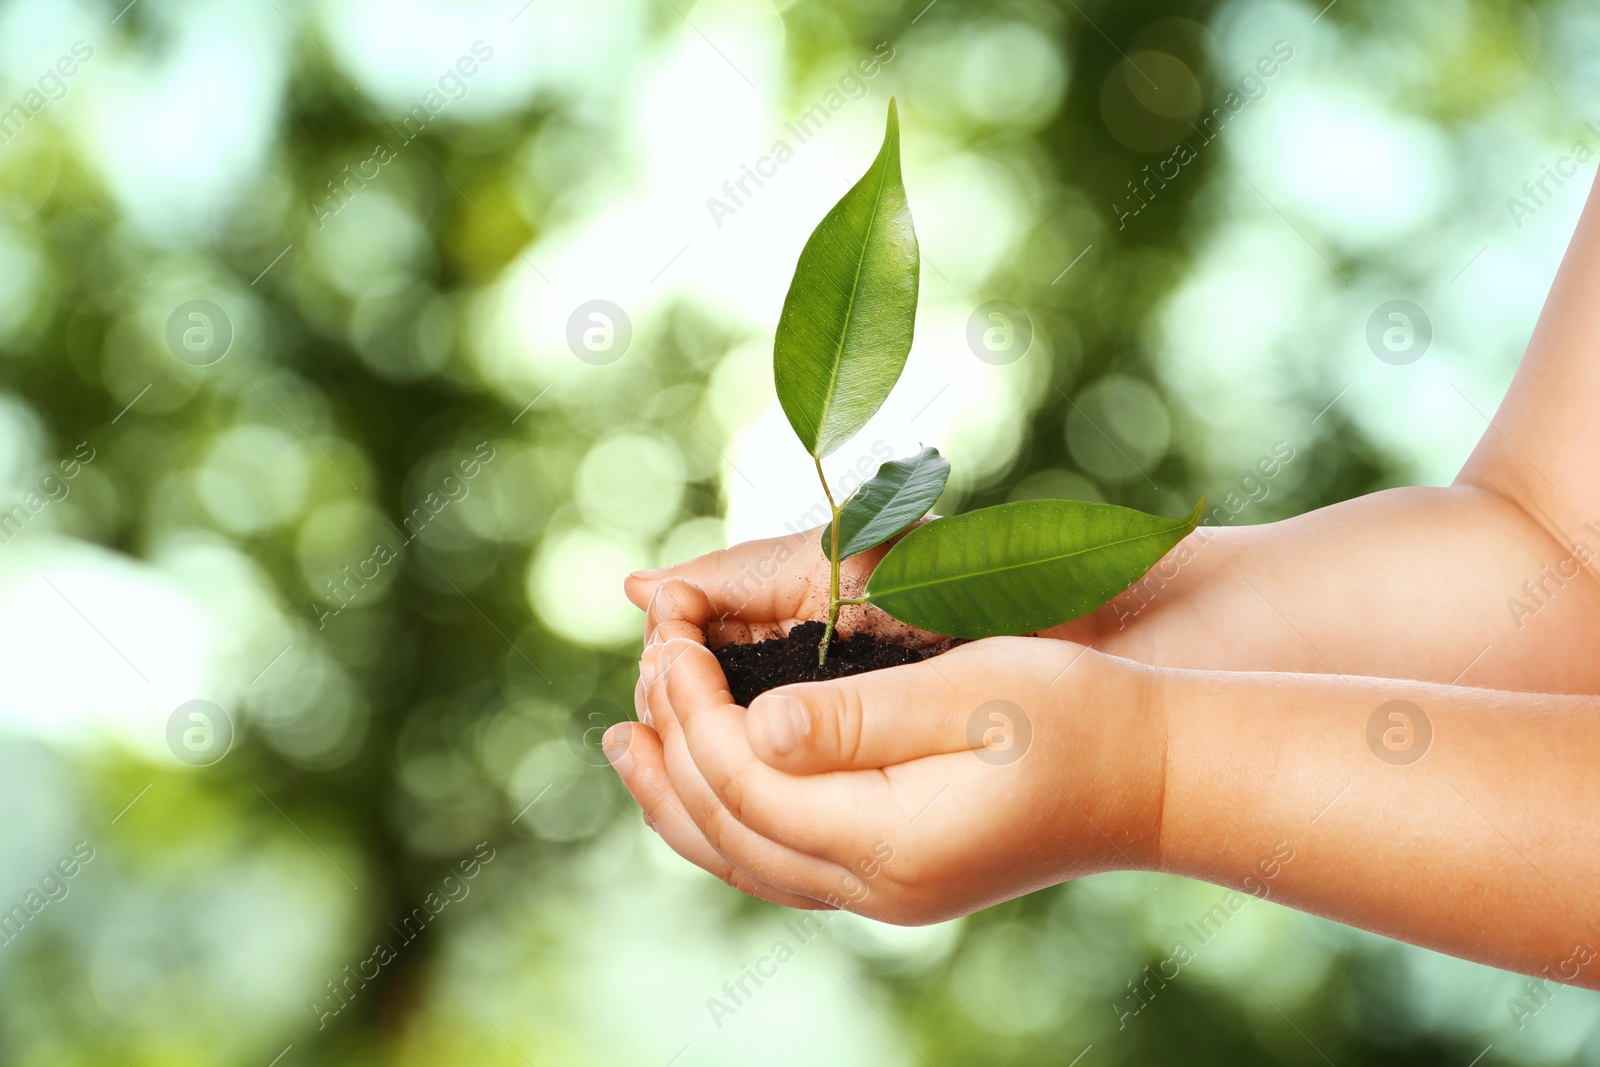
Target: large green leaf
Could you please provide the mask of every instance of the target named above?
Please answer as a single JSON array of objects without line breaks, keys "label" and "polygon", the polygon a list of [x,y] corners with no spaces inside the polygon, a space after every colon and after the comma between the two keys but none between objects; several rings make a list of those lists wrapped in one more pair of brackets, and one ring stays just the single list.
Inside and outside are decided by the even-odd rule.
[{"label": "large green leaf", "polygon": [[912,342],[920,263],[918,247],[901,177],[897,109],[890,99],[885,140],[873,164],[818,225],[802,250],[777,328],[774,353],[775,389],[792,427],[813,457],[825,457],[856,433],[882,405],[901,373]]},{"label": "large green leaf", "polygon": [[[930,445],[908,460],[891,460],[881,465],[876,475],[858,488],[842,507],[839,526],[839,559],[844,559],[882,543],[925,515],[942,493],[950,473],[950,464]],[[822,547],[825,556],[832,560],[832,521],[822,530]]]},{"label": "large green leaf", "polygon": [[1095,610],[1138,579],[1199,524],[1205,497],[1186,518],[1164,518],[1113,505],[1061,500],[1033,500],[1000,505],[927,523],[908,534],[880,562],[867,584],[866,599],[901,621],[938,633],[968,638],[1023,634],[1049,627]]}]

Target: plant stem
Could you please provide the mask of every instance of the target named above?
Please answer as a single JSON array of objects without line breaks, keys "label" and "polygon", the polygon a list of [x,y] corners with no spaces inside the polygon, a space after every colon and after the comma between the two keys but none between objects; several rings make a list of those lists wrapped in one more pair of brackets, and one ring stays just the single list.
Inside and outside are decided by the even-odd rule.
[{"label": "plant stem", "polygon": [[833,497],[822,469],[820,458],[814,457],[817,473],[830,507],[832,518],[830,529],[831,534],[829,602],[824,634],[819,647],[818,663],[820,669],[825,663],[828,649],[834,633],[841,604],[840,597],[839,527],[840,519],[840,509]]}]

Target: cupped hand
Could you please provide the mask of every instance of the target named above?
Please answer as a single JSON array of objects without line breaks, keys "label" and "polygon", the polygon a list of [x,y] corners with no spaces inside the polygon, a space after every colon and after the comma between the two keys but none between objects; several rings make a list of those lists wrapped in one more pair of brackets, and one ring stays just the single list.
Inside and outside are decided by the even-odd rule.
[{"label": "cupped hand", "polygon": [[[655,601],[668,579],[681,579],[699,587],[713,607],[704,635],[710,647],[782,636],[798,623],[826,618],[830,579],[830,566],[820,546],[821,527],[782,537],[745,542],[676,565],[629,575],[623,586],[632,603],[646,612],[645,644],[661,640],[658,630],[664,613],[657,611]],[[1171,591],[1150,606],[1149,591],[1136,586],[1095,611],[1033,635],[1068,640],[1148,663],[1164,663],[1168,648],[1182,647],[1183,619],[1177,619],[1178,636],[1166,615],[1175,607],[1181,616],[1185,598]],[[942,642],[944,637],[904,624],[871,605],[844,605],[839,616],[839,631],[844,638],[862,629],[883,639],[918,646]],[[861,596],[870,574],[896,540],[848,558],[841,563],[841,598],[850,599]],[[1173,554],[1186,561],[1196,549],[1180,546]],[[1204,631],[1214,643],[1209,624]]]},{"label": "cupped hand", "polygon": [[[1164,734],[1148,669],[1063,641],[998,638],[968,644],[921,663],[829,681],[781,687],[754,700],[748,711],[734,704],[705,636],[720,616],[711,598],[689,581],[668,578],[652,592],[655,636],[641,661],[640,722],[620,724],[606,734],[605,749],[650,823],[679,854],[752,895],[797,907],[839,907],[898,924],[921,924],[963,914],[1056,882],[1100,870],[1151,867],[1156,861],[1164,770]],[[777,619],[797,611],[805,591],[775,590],[767,613]]]},{"label": "cupped hand", "polygon": [[[711,604],[703,638],[713,648],[732,642],[763,640],[783,636],[797,623],[827,618],[831,569],[820,543],[821,527],[786,536],[746,542],[674,566],[629,575],[623,586],[632,603],[646,612],[646,645],[660,642],[662,620],[681,620],[681,612],[658,601],[672,578],[695,585]],[[863,629],[886,639],[917,646],[944,641],[943,637],[900,623],[873,606],[845,604],[839,616],[838,629],[844,637]],[[840,596],[847,599],[860,596],[873,570],[893,541],[846,559],[841,563]],[[670,631],[669,635],[689,635],[689,630]]]}]

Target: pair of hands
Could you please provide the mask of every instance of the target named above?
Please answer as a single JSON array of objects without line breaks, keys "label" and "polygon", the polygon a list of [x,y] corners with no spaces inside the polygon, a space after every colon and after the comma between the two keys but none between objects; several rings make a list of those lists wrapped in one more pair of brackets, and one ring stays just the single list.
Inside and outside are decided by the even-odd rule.
[{"label": "pair of hands", "polygon": [[[1165,736],[1150,670],[1065,640],[1007,637],[974,642],[924,662],[830,681],[779,687],[742,708],[734,704],[712,646],[777,636],[826,610],[828,566],[815,531],[743,544],[678,566],[628,577],[627,596],[647,613],[646,642],[635,699],[639,721],[615,725],[606,733],[602,747],[651,826],[678,854],[752,896],[797,908],[843,908],[896,924],[921,924],[951,918],[1085,873],[1156,865],[1163,791]],[[904,629],[875,609],[852,605],[840,618],[844,634],[864,628],[914,641],[935,636]],[[862,586],[886,548],[844,562],[844,588]]]},{"label": "pair of hands", "polygon": [[[775,636],[825,611],[827,567],[815,531],[746,545],[627,580],[628,596],[649,614],[637,704],[640,721],[608,730],[604,748],[651,824],[677,852],[748,893],[801,908],[842,907],[896,924],[940,921],[1078,875],[1110,868],[1158,868],[1249,891],[1258,871],[1285,905],[1524,974],[1600,988],[1600,834],[1593,819],[1600,748],[1600,569],[1594,564],[1600,502],[1599,443],[1600,327],[1600,197],[1591,196],[1516,377],[1473,455],[1451,487],[1389,489],[1271,524],[1199,531],[1112,606],[1036,637],[981,640],[915,665],[776,690],[738,709],[710,647]],[[1372,729],[1397,699],[1432,724],[1416,760],[1390,759]],[[846,608],[841,627],[920,639],[869,608]],[[859,592],[882,551],[845,561],[845,596]],[[1292,844],[1302,844],[1291,867],[1264,869]]]}]

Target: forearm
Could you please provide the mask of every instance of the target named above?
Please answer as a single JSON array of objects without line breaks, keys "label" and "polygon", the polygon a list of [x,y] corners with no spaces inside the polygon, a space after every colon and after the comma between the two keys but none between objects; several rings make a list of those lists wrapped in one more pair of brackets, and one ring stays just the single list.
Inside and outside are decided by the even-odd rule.
[{"label": "forearm", "polygon": [[[1298,675],[1158,671],[1156,700],[1167,722],[1167,755],[1158,856],[1159,868],[1258,894],[1315,914],[1476,961],[1593,988],[1600,986],[1600,791],[1593,768],[1600,766],[1600,699],[1472,690],[1430,684]],[[1393,699],[1415,704],[1377,711]],[[1293,849],[1291,862],[1281,862],[1283,847]]]},{"label": "forearm", "polygon": [[[1539,692],[1600,692],[1600,658],[1586,653],[1600,637],[1591,620],[1600,617],[1600,583],[1579,570],[1578,560],[1513,504],[1490,491],[1461,487],[1393,489],[1264,526],[1200,530],[1135,586],[1092,617],[1062,627],[1059,634],[1144,663],[1197,669],[1266,670],[1413,678]],[[1572,535],[1600,553],[1600,533],[1579,530]]]}]

